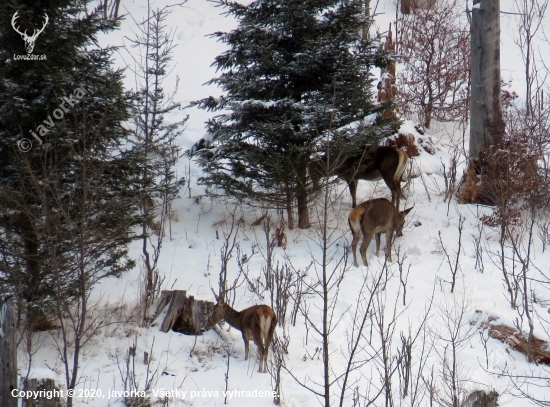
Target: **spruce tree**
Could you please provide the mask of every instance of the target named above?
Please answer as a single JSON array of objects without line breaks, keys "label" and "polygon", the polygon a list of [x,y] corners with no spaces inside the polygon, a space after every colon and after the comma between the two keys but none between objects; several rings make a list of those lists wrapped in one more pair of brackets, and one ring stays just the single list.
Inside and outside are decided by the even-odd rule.
[{"label": "spruce tree", "polygon": [[171,238],[172,203],[177,197],[181,188],[185,183],[185,179],[177,177],[175,166],[180,154],[180,148],[177,144],[177,138],[181,135],[188,116],[179,121],[169,124],[165,123],[165,115],[180,110],[181,104],[174,101],[178,88],[179,78],[176,79],[176,85],[169,91],[165,91],[164,82],[171,70],[174,31],[168,30],[165,21],[172,11],[171,7],[153,9],[149,3],[147,16],[142,23],[137,24],[137,32],[134,38],[128,39],[132,47],[127,49],[136,67],[133,71],[136,81],[135,101],[133,108],[133,120],[136,143],[150,164],[152,169],[147,175],[153,188],[144,193],[140,210],[146,219],[154,217],[159,223],[145,223],[141,225],[142,233],[142,256],[146,275],[145,279],[144,322],[148,308],[160,290],[161,278],[158,262],[165,233],[165,224],[168,223]]},{"label": "spruce tree", "polygon": [[374,65],[385,66],[391,57],[369,39],[361,40],[361,31],[365,23],[363,2],[359,0],[340,1],[330,0],[258,0],[246,6],[226,0],[216,2],[239,21],[238,27],[230,32],[217,32],[212,35],[230,48],[215,59],[213,65],[223,73],[209,82],[219,86],[226,94],[217,98],[211,97],[194,103],[201,108],[220,113],[207,123],[207,137],[209,148],[194,152],[206,174],[198,181],[209,187],[210,194],[222,193],[253,203],[258,201],[280,207],[289,206],[296,199],[298,206],[298,227],[310,227],[307,207],[309,184],[307,168],[312,156],[328,137],[331,147],[341,153],[350,154],[395,131],[396,121],[366,120],[389,108],[389,104],[376,104],[373,100],[373,78],[370,71]]},{"label": "spruce tree", "polygon": [[[0,155],[0,288],[16,294],[20,309],[31,329],[38,320],[52,315],[62,298],[81,302],[98,279],[111,275],[118,275],[134,265],[127,255],[127,245],[134,237],[132,227],[140,222],[137,213],[138,195],[144,187],[142,180],[147,164],[140,153],[136,153],[128,143],[129,131],[122,124],[130,118],[130,101],[122,87],[122,72],[112,68],[113,48],[100,48],[97,43],[98,34],[114,31],[119,22],[102,18],[101,10],[90,9],[88,0],[57,0],[37,2],[25,2],[5,0],[0,3]],[[24,41],[11,25],[11,20],[17,11],[17,27],[28,34],[41,27],[47,14],[48,22],[34,44],[33,54],[46,57],[37,59],[20,59],[17,55],[28,55]]]}]

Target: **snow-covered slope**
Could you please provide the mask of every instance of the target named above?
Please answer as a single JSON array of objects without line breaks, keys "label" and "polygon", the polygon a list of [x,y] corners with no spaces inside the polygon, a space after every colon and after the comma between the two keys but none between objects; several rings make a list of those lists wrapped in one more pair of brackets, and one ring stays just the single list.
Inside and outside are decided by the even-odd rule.
[{"label": "snow-covered slope", "polygon": [[[384,289],[377,292],[372,310],[385,309],[384,330],[394,318],[390,360],[398,355],[401,345],[400,333],[415,332],[429,307],[426,338],[420,333],[413,350],[413,380],[417,377],[422,344],[431,349],[422,372],[427,382],[432,376],[442,392],[446,381],[443,360],[449,361],[449,338],[454,327],[463,341],[458,349],[459,377],[463,389],[497,389],[501,406],[528,406],[527,400],[519,398],[509,379],[498,374],[504,369],[527,375],[540,368],[526,363],[525,357],[492,338],[484,342],[479,329],[489,316],[512,327],[519,315],[511,308],[497,263],[498,233],[486,227],[481,234],[483,268],[477,263],[475,243],[481,214],[491,213],[491,208],[444,202],[445,186],[442,163],[448,165],[456,143],[461,143],[459,130],[441,124],[430,133],[436,148],[434,155],[424,153],[415,158],[405,191],[405,208],[414,205],[402,236],[393,245],[401,251],[403,277],[396,262],[385,269],[384,257],[375,258],[372,243],[368,251],[370,267],[350,267],[351,259],[339,270],[351,240],[347,219],[352,202],[343,183],[332,192],[333,206],[329,209],[330,253],[334,258],[329,267],[343,272],[338,295],[330,309],[333,314],[333,330],[330,337],[331,367],[336,380],[330,392],[339,398],[346,359],[358,324],[353,315],[362,316],[366,292],[383,270],[388,279]],[[233,329],[221,335],[212,330],[199,337],[159,331],[162,314],[149,330],[139,326],[137,308],[140,289],[140,268],[129,273],[100,282],[93,294],[96,316],[109,322],[86,347],[81,362],[78,405],[101,406],[122,406],[122,396],[108,391],[124,391],[125,361],[129,348],[137,344],[135,369],[141,390],[149,383],[152,399],[163,399],[161,391],[177,391],[166,405],[218,406],[224,403],[224,391],[228,390],[227,403],[237,406],[270,406],[274,397],[259,397],[258,392],[271,392],[275,384],[270,374],[258,374],[254,344],[250,359],[244,362],[244,347],[240,334]],[[216,291],[223,242],[234,221],[238,224],[237,239],[239,249],[229,261],[228,280],[233,281],[238,275],[237,259],[248,256],[244,266],[251,281],[260,276],[265,265],[266,238],[261,226],[250,225],[263,214],[261,210],[222,201],[210,201],[196,182],[201,169],[183,157],[178,164],[178,176],[186,176],[190,166],[190,191],[186,188],[174,205],[179,220],[172,222],[171,237],[165,239],[159,266],[165,276],[164,289],[185,289],[199,299],[214,301],[210,286]],[[216,75],[210,63],[225,48],[207,35],[215,31],[232,29],[236,21],[221,14],[224,10],[205,0],[190,0],[181,7],[175,7],[167,22],[175,35],[174,71],[165,88],[174,87],[176,74],[181,78],[176,100],[184,104],[210,95],[219,96],[219,89],[202,85]],[[319,406],[319,397],[301,384],[321,393],[323,361],[317,348],[322,345],[315,329],[321,326],[321,302],[319,296],[310,293],[301,305],[309,308],[309,323],[299,311],[296,324],[277,328],[277,335],[290,337],[281,383],[281,403],[286,406]],[[273,248],[276,263],[291,265],[294,273],[307,270],[305,281],[314,284],[321,272],[319,208],[312,211],[314,227],[308,230],[286,230],[287,248]],[[361,365],[350,375],[344,405],[353,405],[354,388],[361,395],[376,395],[382,384],[383,363],[379,353],[380,335],[368,326],[356,358]],[[63,368],[56,346],[57,334],[38,334],[30,372],[30,377],[56,377],[63,383]],[[503,15],[502,78],[514,80],[512,89],[522,94],[523,65],[513,39],[516,33],[514,16]],[[146,10],[144,1],[122,0],[122,10],[128,15],[120,31],[100,40],[105,44],[128,44],[123,36],[132,36],[134,20],[141,21]],[[185,150],[202,137],[209,113],[189,108],[167,117],[174,121],[189,113],[190,118],[180,144]],[[234,306],[239,309],[258,303],[271,303],[269,291],[262,291],[263,299],[251,292],[241,276]],[[389,191],[383,183],[359,182],[358,200],[389,196]],[[541,301],[532,305],[536,314],[547,315],[550,297],[549,289],[532,280],[531,289]],[[382,32],[395,17],[394,1],[379,1],[377,25]],[[535,238],[532,270],[547,272],[550,255]],[[546,340],[550,325],[537,318],[534,334]],[[454,294],[450,293],[451,272],[461,243]],[[20,351],[20,374],[26,375],[27,353]],[[123,66],[131,60],[121,51],[116,61]],[[513,12],[513,1],[505,0],[500,8]],[[140,258],[140,243],[133,244],[132,256]],[[150,353],[149,369],[143,363],[143,352]],[[126,84],[130,89],[135,83],[129,70]],[[414,132],[412,122],[406,122],[402,131]],[[459,319],[462,307],[465,311],[458,327],[451,322]],[[542,398],[546,388],[531,389]],[[393,391],[400,393],[396,372]],[[382,396],[373,405],[385,405]],[[280,219],[273,211],[272,219],[276,224]],[[405,306],[402,281],[406,280]],[[160,7],[171,2],[160,1],[154,4]],[[429,405],[428,394],[420,405]],[[402,405],[410,405],[410,398],[405,398]]]}]

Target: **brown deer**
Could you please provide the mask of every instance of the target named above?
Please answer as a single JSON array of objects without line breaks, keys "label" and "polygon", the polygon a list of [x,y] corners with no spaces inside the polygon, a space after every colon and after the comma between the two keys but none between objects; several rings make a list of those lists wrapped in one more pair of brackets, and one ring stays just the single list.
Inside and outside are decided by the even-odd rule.
[{"label": "brown deer", "polygon": [[208,325],[212,327],[223,319],[230,325],[237,330],[241,331],[245,346],[245,360],[248,360],[249,350],[249,340],[253,340],[257,347],[260,359],[259,366],[259,373],[267,373],[267,358],[270,345],[272,341],[277,319],[273,309],[266,305],[256,305],[245,309],[239,312],[232,308],[222,300],[218,300],[218,303],[214,306],[212,316]]},{"label": "brown deer", "polygon": [[382,232],[386,234],[386,256],[391,263],[391,247],[394,233],[401,237],[405,219],[405,215],[411,211],[412,207],[400,212],[397,209],[390,201],[384,198],[378,198],[363,202],[352,210],[348,216],[348,221],[353,235],[352,248],[354,261],[354,265],[358,267],[356,252],[356,248],[360,238],[363,234],[363,240],[360,248],[360,252],[364,265],[368,266],[366,255],[366,251],[374,235],[376,236],[376,256],[379,256],[380,240]]},{"label": "brown deer", "polygon": [[378,181],[382,178],[391,191],[392,195],[392,204],[398,208],[401,195],[401,189],[400,182],[408,161],[408,156],[403,150],[393,147],[383,146],[375,147],[367,146],[362,153],[356,155],[344,157],[343,159],[337,161],[334,167],[326,171],[326,154],[319,159],[311,162],[309,168],[310,175],[314,188],[317,189],[319,184],[319,179],[327,174],[327,172],[337,176],[347,182],[352,198],[352,207],[356,208],[356,198],[357,184],[359,179],[371,181]]}]

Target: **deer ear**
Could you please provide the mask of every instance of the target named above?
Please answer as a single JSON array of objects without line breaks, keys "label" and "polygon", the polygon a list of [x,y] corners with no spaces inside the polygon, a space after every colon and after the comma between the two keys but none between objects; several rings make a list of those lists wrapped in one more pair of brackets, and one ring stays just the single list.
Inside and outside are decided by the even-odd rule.
[{"label": "deer ear", "polygon": [[415,206],[408,208],[401,212],[403,215],[407,215],[414,207]]},{"label": "deer ear", "polygon": [[223,300],[223,295],[217,295],[213,289],[214,288],[210,287],[211,290],[213,295],[214,295],[216,302],[217,303],[221,302],[220,301],[220,296]]}]

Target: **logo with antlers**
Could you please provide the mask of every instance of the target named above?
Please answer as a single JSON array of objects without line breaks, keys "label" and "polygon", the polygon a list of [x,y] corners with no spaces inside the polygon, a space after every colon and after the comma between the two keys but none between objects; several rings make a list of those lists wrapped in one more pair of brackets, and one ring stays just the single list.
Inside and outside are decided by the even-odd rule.
[{"label": "logo with antlers", "polygon": [[17,33],[21,35],[21,36],[25,42],[25,47],[28,54],[32,53],[34,48],[35,42],[40,33],[44,30],[49,20],[47,14],[45,14],[45,20],[43,25],[40,30],[34,30],[33,34],[30,36],[27,35],[26,30],[24,32],[20,32],[19,27],[16,27],[16,20],[18,17],[18,11],[16,11],[13,16],[11,22],[14,29]]}]

